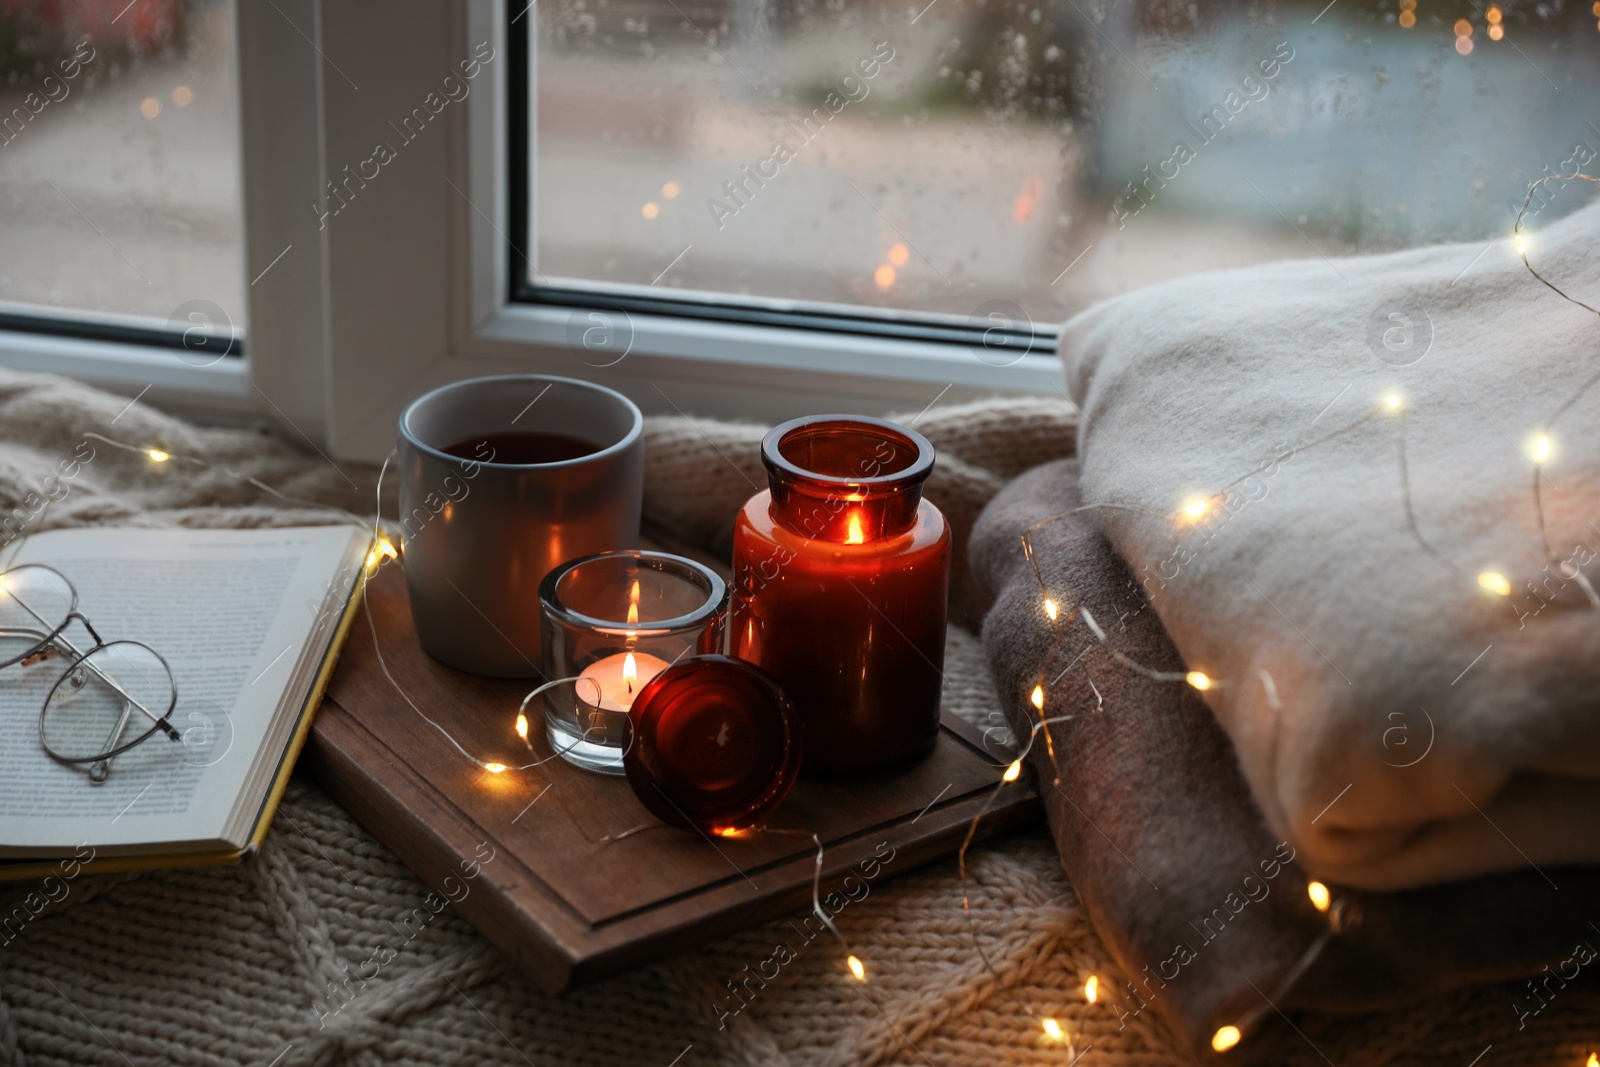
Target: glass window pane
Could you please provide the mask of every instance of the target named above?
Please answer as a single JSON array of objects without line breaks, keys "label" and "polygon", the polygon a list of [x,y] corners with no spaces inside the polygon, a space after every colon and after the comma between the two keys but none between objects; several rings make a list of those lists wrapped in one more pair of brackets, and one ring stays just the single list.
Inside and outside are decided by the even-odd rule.
[{"label": "glass window pane", "polygon": [[0,0],[0,303],[4,309],[34,313],[96,313],[180,322],[187,329],[197,308],[209,325],[219,310],[233,327],[242,327],[245,312],[238,158],[239,123],[231,0]]},{"label": "glass window pane", "polygon": [[[781,0],[573,0],[536,7],[535,283],[598,282],[967,317],[991,300],[1017,301],[1035,321],[1054,321],[1098,298],[1181,274],[1289,257],[1332,256],[1506,235],[1531,179],[1592,160],[1600,135],[1585,109],[1600,87],[1599,32],[1591,5],[1390,0],[1174,4],[1073,0],[919,0],[906,4]],[[1589,196],[1589,186],[1553,192],[1552,218]]]}]

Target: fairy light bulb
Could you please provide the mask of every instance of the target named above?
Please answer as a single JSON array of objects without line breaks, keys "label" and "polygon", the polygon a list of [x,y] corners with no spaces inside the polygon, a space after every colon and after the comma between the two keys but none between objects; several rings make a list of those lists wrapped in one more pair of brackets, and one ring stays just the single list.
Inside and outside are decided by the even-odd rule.
[{"label": "fairy light bulb", "polygon": [[1477,578],[1478,585],[1487,591],[1503,597],[1511,596],[1512,588],[1510,582],[1504,575],[1496,572],[1488,571],[1479,574]]},{"label": "fairy light bulb", "polygon": [[499,774],[504,772],[508,768],[505,764],[498,762],[489,762],[482,764],[485,770],[493,774]]},{"label": "fairy light bulb", "polygon": [[1238,1044],[1242,1036],[1241,1032],[1237,1026],[1228,1025],[1220,1028],[1214,1033],[1211,1044],[1214,1051],[1221,1053],[1229,1050]]},{"label": "fairy light bulb", "polygon": [[1533,445],[1533,460],[1536,465],[1542,465],[1549,459],[1551,452],[1551,442],[1548,435],[1541,433],[1535,439]]},{"label": "fairy light bulb", "polygon": [[1514,235],[1514,243],[1515,251],[1521,256],[1526,257],[1527,245],[1526,240],[1522,234],[1518,233]]},{"label": "fairy light bulb", "polygon": [[1036,710],[1043,710],[1045,699],[1044,691],[1041,685],[1036,685],[1032,691],[1030,697],[1030,701]]},{"label": "fairy light bulb", "polygon": [[1398,413],[1402,411],[1404,406],[1401,396],[1395,392],[1389,392],[1383,398],[1383,405],[1386,410],[1391,413]]},{"label": "fairy light bulb", "polygon": [[1019,758],[1011,763],[1003,774],[1002,779],[1005,782],[1014,782],[1020,777],[1022,769],[1022,763]]},{"label": "fairy light bulb", "polygon": [[1044,610],[1048,617],[1052,621],[1057,621],[1059,614],[1059,607],[1052,598],[1046,597],[1044,600]]},{"label": "fairy light bulb", "polygon": [[521,739],[526,740],[528,736],[528,721],[524,713],[519,712],[516,718],[515,725],[516,732]]},{"label": "fairy light bulb", "polygon": [[153,462],[162,463],[169,461],[171,457],[170,453],[159,449],[151,449],[146,452],[148,456]]},{"label": "fairy light bulb", "polygon": [[1042,1027],[1046,1035],[1051,1039],[1055,1041],[1063,1041],[1065,1038],[1065,1034],[1059,1023],[1053,1018],[1046,1018],[1042,1020]]},{"label": "fairy light bulb", "polygon": [[1091,975],[1085,983],[1084,990],[1085,999],[1088,1003],[1093,1004],[1097,1002],[1098,998],[1099,980],[1097,976]]},{"label": "fairy light bulb", "polygon": [[1191,521],[1196,521],[1207,513],[1211,506],[1211,502],[1204,498],[1197,498],[1184,505],[1182,509],[1183,514]]},{"label": "fairy light bulb", "polygon": [[1312,880],[1308,883],[1307,890],[1310,901],[1319,912],[1327,912],[1331,903],[1331,895],[1327,886],[1319,881]]},{"label": "fairy light bulb", "polygon": [[375,542],[366,559],[366,568],[370,573],[385,559],[398,559],[398,551],[392,542],[385,537],[379,537]]},{"label": "fairy light bulb", "polygon": [[857,981],[864,982],[866,978],[866,973],[864,965],[858,957],[854,955],[850,955],[847,960],[847,965],[852,975]]},{"label": "fairy light bulb", "polygon": [[1214,684],[1212,679],[1202,671],[1189,671],[1185,677],[1185,681],[1193,688],[1199,691],[1209,690]]}]

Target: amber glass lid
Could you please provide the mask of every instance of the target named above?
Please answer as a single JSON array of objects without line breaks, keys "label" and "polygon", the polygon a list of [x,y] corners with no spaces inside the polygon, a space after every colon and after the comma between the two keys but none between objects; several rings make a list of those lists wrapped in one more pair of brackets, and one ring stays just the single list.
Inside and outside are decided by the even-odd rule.
[{"label": "amber glass lid", "polygon": [[623,760],[628,780],[643,805],[668,824],[709,834],[730,834],[755,826],[782,802],[798,777],[801,753],[801,724],[786,694],[769,674],[750,663],[716,654],[685,658],[656,675],[636,698],[629,712],[634,736]]}]

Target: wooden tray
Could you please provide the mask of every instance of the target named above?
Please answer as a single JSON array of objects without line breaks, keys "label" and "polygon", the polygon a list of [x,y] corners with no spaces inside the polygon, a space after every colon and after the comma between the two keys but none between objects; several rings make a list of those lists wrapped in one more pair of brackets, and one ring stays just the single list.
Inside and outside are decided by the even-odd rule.
[{"label": "wooden tray", "polygon": [[[594,982],[809,906],[816,848],[805,834],[762,834],[714,840],[660,826],[638,802],[624,780],[587,773],[557,759],[532,770],[491,775],[465,758],[412,708],[382,673],[365,613],[357,619],[310,736],[305,761],[324,788],[441,895],[453,898],[457,910],[549,993]],[[948,712],[935,753],[916,767],[873,780],[848,782],[802,780],[769,825],[817,832],[826,846],[821,893],[840,892],[844,877],[886,843],[894,850],[879,879],[955,852],[1012,756]],[[477,756],[511,765],[533,761],[512,730],[518,704],[535,683],[481,678],[449,669],[421,652],[412,625],[402,571],[391,565],[370,581],[367,595],[386,661],[401,691]],[[981,837],[1039,819],[1043,809],[1031,773],[1003,787],[978,831]],[[461,862],[489,855],[494,856],[470,882],[462,878]],[[540,721],[534,723],[536,757],[549,755]],[[653,826],[619,840],[601,840],[645,824]]]}]

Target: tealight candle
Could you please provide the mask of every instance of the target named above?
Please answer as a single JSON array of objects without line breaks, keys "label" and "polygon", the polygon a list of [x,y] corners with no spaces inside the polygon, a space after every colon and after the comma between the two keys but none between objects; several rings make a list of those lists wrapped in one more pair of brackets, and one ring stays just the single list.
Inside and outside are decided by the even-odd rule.
[{"label": "tealight candle", "polygon": [[577,689],[580,697],[605,712],[626,713],[630,710],[638,693],[658,674],[669,665],[668,661],[645,652],[629,651],[605,657],[591,664],[582,671]]},{"label": "tealight candle", "polygon": [[639,694],[672,663],[688,656],[723,652],[728,594],[726,583],[712,570],[692,560],[660,552],[631,550],[600,553],[575,560],[552,570],[540,586],[544,675],[554,683],[543,694],[547,737],[553,751],[575,765],[600,773],[621,775],[631,732],[628,714]]}]

